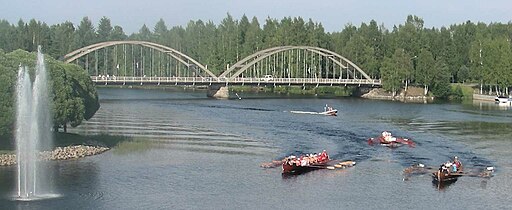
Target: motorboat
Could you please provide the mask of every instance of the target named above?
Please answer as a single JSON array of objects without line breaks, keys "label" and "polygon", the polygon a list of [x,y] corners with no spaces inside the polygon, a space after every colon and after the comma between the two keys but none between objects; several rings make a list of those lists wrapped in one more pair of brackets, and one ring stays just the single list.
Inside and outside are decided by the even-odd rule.
[{"label": "motorboat", "polygon": [[499,105],[505,105],[512,106],[512,99],[509,95],[509,97],[501,96],[497,96],[495,99],[495,103]]}]

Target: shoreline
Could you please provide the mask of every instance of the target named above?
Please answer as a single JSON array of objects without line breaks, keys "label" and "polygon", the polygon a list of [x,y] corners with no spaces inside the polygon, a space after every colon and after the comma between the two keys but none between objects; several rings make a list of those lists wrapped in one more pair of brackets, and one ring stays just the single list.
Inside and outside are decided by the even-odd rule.
[{"label": "shoreline", "polygon": [[[80,145],[73,145],[71,146],[61,147],[57,147],[51,151],[41,151],[38,155],[38,160],[50,161],[61,160],[78,159],[86,157],[100,154],[111,149],[107,147],[98,146]],[[0,166],[9,166],[16,165],[16,154],[0,154]]]},{"label": "shoreline", "polygon": [[385,91],[381,88],[376,88],[371,90],[367,93],[361,95],[360,97],[363,98],[377,100],[386,100],[395,101],[408,102],[423,103],[427,103],[431,102],[436,98],[432,96],[426,96],[422,95],[422,93],[423,89],[421,88],[410,87],[408,91],[401,90],[400,93],[394,96],[390,93]]}]

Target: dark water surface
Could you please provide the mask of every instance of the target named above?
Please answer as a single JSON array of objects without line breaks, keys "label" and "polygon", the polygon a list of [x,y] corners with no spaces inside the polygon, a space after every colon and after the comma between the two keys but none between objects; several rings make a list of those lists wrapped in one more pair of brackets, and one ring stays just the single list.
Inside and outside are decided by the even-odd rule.
[{"label": "dark water surface", "polygon": [[[493,104],[410,104],[349,98],[324,99],[316,98],[297,98],[279,99],[268,97],[253,99],[241,93],[242,100],[209,100],[204,92],[181,92],[165,90],[100,89],[101,107],[93,119],[69,131],[83,135],[102,134],[134,136],[136,141],[125,142],[103,154],[78,160],[53,162],[49,165],[53,172],[59,198],[29,202],[11,201],[14,194],[14,167],[0,168],[0,209],[485,209],[510,209],[512,194],[512,110],[498,108]],[[358,161],[355,167],[343,170],[319,170],[296,176],[282,177],[280,168],[264,169],[259,167],[260,163],[282,158],[287,154],[320,152],[327,149],[333,159]],[[480,169],[494,165],[497,169],[493,178],[463,177],[449,186],[436,186],[429,175],[414,176],[404,182],[403,169],[417,162],[435,167],[454,155],[458,155],[468,169]],[[366,139],[377,135],[384,130],[391,131],[394,135],[412,138],[417,144],[416,148],[402,147],[394,149],[367,145]],[[326,103],[340,110],[339,117],[289,113],[290,110],[307,111],[321,111]]]}]

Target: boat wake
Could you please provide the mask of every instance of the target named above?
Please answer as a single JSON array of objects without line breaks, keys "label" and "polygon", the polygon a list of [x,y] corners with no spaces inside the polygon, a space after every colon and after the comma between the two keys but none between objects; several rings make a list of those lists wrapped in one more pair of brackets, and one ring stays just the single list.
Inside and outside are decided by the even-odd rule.
[{"label": "boat wake", "polygon": [[290,111],[290,113],[300,114],[304,114],[321,115],[331,115],[335,116],[337,114],[337,110],[335,109],[333,110],[322,112],[317,112],[301,111]]}]

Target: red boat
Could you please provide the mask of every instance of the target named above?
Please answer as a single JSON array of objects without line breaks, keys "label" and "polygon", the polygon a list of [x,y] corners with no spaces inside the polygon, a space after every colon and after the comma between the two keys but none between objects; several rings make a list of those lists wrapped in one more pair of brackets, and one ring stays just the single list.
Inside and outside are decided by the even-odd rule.
[{"label": "red boat", "polygon": [[310,171],[312,170],[325,168],[329,167],[327,164],[330,160],[328,155],[325,150],[321,153],[317,154],[313,154],[301,155],[300,157],[292,156],[287,157],[283,162],[282,167],[282,173],[286,174],[293,173],[300,173]]},{"label": "red boat", "polygon": [[369,145],[378,144],[389,147],[398,147],[402,145],[409,145],[409,146],[414,148],[415,144],[412,140],[405,138],[395,137],[391,136],[391,132],[384,131],[379,137],[375,138],[370,138],[368,139],[368,143]]}]

